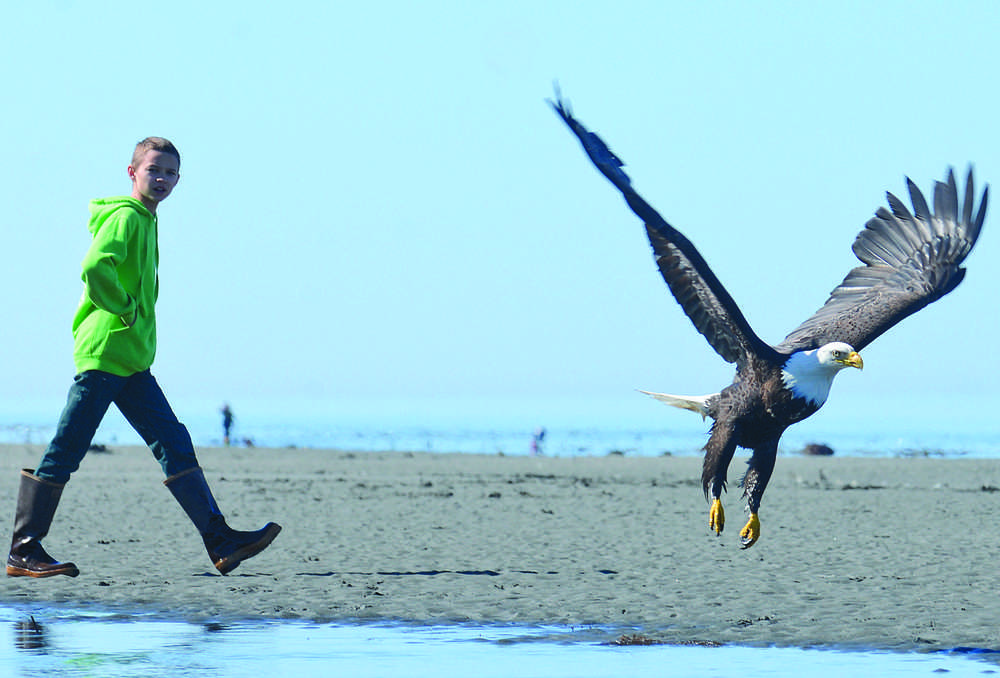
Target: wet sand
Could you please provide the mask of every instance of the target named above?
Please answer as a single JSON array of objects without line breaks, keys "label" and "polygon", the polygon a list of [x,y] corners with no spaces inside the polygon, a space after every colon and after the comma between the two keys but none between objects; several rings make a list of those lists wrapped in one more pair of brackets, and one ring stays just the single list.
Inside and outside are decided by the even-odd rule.
[{"label": "wet sand", "polygon": [[[661,641],[912,650],[964,647],[1000,648],[996,593],[1000,585],[1000,546],[995,519],[1000,501],[1000,460],[973,460],[780,457],[761,512],[763,537],[752,549],[740,550],[738,532],[745,519],[736,485],[744,460],[734,460],[727,506],[728,528],[719,538],[708,530],[708,508],[699,486],[700,458],[535,458],[460,454],[354,453],[321,450],[203,449],[199,455],[220,506],[236,529],[252,529],[272,519],[285,527],[271,548],[225,577],[216,574],[195,531],[166,488],[148,449],[123,447],[89,455],[66,489],[45,547],[57,558],[74,561],[82,572],[78,578],[2,578],[0,603],[61,604],[158,613],[186,620],[276,619],[499,623],[598,626],[610,636],[634,632]],[[0,503],[12,524],[19,468],[35,466],[42,452],[39,446],[0,445]]]}]

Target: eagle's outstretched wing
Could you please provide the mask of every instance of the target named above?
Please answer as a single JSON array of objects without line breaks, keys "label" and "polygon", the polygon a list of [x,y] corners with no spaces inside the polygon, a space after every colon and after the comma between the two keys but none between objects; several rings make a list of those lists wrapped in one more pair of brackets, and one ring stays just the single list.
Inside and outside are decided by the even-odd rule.
[{"label": "eagle's outstretched wing", "polygon": [[973,174],[970,167],[967,177],[964,199],[960,212],[958,192],[953,172],[949,169],[946,182],[935,183],[933,214],[918,188],[907,178],[913,213],[892,193],[887,194],[890,209],[881,206],[854,242],[853,252],[865,264],[852,270],[817,312],[789,334],[776,349],[787,353],[814,348],[832,341],[846,342],[859,351],[895,324],[952,291],[964,279],[965,269],[960,266],[977,241],[984,221],[988,199],[988,187],[984,189],[977,211],[975,205]]},{"label": "eagle's outstretched wing", "polygon": [[774,361],[778,356],[774,349],[756,335],[729,294],[692,243],[663,219],[632,187],[630,179],[622,169],[624,163],[612,152],[601,138],[588,130],[574,118],[567,104],[559,96],[556,100],[549,102],[578,138],[594,165],[622,193],[631,209],[644,221],[660,272],[671,291],[697,329],[726,361],[742,365],[751,355]]}]

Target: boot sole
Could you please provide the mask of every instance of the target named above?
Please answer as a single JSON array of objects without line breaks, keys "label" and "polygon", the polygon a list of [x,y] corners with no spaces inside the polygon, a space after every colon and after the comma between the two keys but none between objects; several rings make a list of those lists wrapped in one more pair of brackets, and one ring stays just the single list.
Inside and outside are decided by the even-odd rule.
[{"label": "boot sole", "polygon": [[225,575],[229,573],[244,561],[258,554],[270,545],[282,529],[280,525],[275,524],[271,524],[267,529],[265,533],[260,540],[237,551],[229,556],[214,563],[215,566],[220,573]]},{"label": "boot sole", "polygon": [[73,566],[64,567],[57,569],[42,571],[36,571],[8,565],[6,567],[6,574],[10,577],[19,577],[44,578],[61,575],[73,577],[77,577],[80,573],[77,567]]}]

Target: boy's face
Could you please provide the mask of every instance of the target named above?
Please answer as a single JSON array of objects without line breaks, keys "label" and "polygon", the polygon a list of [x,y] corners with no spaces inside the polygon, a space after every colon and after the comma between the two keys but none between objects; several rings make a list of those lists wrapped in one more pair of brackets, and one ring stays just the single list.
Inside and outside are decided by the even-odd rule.
[{"label": "boy's face", "polygon": [[141,158],[138,165],[128,167],[128,174],[133,184],[132,196],[142,202],[151,212],[155,213],[157,205],[169,196],[179,179],[179,163],[175,155],[155,150],[148,150]]}]

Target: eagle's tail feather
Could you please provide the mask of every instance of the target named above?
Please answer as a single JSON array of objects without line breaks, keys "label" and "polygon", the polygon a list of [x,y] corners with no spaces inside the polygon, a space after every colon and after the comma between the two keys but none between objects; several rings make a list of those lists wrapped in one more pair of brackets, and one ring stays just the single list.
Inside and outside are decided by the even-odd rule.
[{"label": "eagle's tail feather", "polygon": [[708,401],[719,394],[713,394],[702,396],[685,396],[651,392],[642,390],[639,390],[639,392],[650,396],[660,401],[672,406],[692,411],[701,415],[703,419],[709,416]]}]

